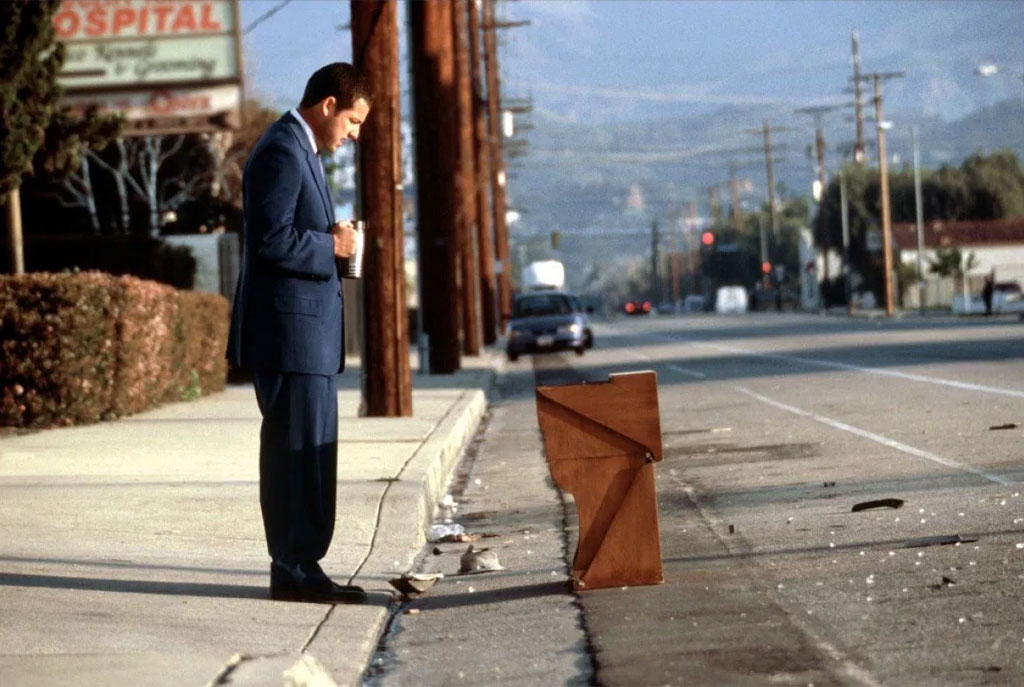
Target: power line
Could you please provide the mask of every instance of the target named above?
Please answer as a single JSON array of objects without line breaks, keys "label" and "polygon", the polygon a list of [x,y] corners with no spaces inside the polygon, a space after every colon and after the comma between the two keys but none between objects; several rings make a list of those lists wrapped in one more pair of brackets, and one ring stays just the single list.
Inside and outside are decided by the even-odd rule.
[{"label": "power line", "polygon": [[261,23],[268,19],[288,4],[293,0],[283,0],[253,21],[243,30],[243,36],[248,34]]}]

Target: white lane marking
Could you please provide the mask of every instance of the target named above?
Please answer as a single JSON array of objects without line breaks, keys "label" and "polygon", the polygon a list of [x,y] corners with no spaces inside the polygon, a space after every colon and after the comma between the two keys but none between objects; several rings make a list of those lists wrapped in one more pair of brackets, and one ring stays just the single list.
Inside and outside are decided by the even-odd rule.
[{"label": "white lane marking", "polygon": [[994,483],[1005,485],[1013,484],[1013,481],[932,453],[845,423],[837,420],[789,405],[760,394],[741,386],[736,386],[736,390],[757,400],[783,410],[856,435],[868,439],[910,455],[925,459],[944,466],[972,473]]},{"label": "white lane marking", "polygon": [[669,364],[668,367],[673,370],[678,372],[698,379],[702,379],[707,378],[705,374],[698,371],[686,368],[673,364]]},{"label": "white lane marking", "polygon": [[719,344],[698,343],[700,345],[724,351],[765,358],[798,362],[814,366],[852,371],[894,377],[907,380],[936,384],[966,390],[997,394],[1020,398],[1024,398],[1024,391],[968,383],[942,378],[871,367],[865,367],[839,362],[818,360],[796,356],[751,351],[737,347]]},{"label": "white lane marking", "polygon": [[[707,377],[704,373],[677,365],[673,364],[667,364],[667,367],[682,374],[698,379],[704,379]],[[657,363],[658,362],[649,356],[632,350],[626,351],[635,358],[649,362]]]}]

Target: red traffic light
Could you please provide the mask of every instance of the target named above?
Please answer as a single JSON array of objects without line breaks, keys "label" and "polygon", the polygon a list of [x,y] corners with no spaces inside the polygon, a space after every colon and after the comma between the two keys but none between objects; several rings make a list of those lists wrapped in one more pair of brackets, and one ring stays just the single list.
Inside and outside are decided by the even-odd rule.
[{"label": "red traffic light", "polygon": [[764,274],[768,274],[771,272],[772,266],[770,262],[766,261],[764,262],[763,262],[761,267],[762,271]]},{"label": "red traffic light", "polygon": [[710,246],[714,244],[715,238],[714,233],[710,231],[706,231],[702,233],[701,240],[702,244],[706,246]]}]

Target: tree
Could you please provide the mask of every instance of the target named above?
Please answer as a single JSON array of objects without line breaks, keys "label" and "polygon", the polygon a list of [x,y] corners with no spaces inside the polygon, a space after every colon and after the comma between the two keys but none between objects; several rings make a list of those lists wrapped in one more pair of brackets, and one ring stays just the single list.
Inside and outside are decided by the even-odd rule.
[{"label": "tree", "polygon": [[[116,157],[112,163],[90,150],[88,157],[112,175],[116,185],[121,211],[122,232],[129,232],[131,226],[128,192],[132,192],[147,209],[147,232],[150,237],[159,237],[163,214],[179,209],[183,203],[196,197],[200,189],[210,185],[214,168],[208,146],[193,145],[199,140],[194,136],[179,135],[175,136],[147,136],[115,139]],[[179,152],[196,159],[177,160]],[[187,139],[193,143],[183,150]]]},{"label": "tree", "polygon": [[[1008,151],[999,151],[988,155],[976,154],[963,162],[959,167],[943,166],[937,170],[922,170],[922,195],[923,213],[926,221],[988,220],[1024,216],[1024,173],[1015,155]],[[847,180],[849,206],[851,263],[880,298],[882,286],[882,267],[877,254],[867,250],[867,233],[880,227],[879,171],[848,163],[842,170]],[[816,240],[821,246],[826,237],[830,246],[842,245],[840,196],[838,178],[833,178],[825,192],[819,213],[815,220]],[[912,169],[906,167],[890,174],[890,191],[892,202],[892,217],[894,222],[915,222],[916,214]]]},{"label": "tree", "polygon": [[972,252],[964,256],[958,247],[938,247],[935,259],[929,258],[929,271],[942,277],[950,277],[961,282],[965,308],[970,309],[970,298],[966,274],[977,265],[976,255]]},{"label": "tree", "polygon": [[968,194],[970,217],[977,219],[993,219],[1024,216],[1024,174],[1014,153],[1005,150],[993,153],[987,157],[980,154],[976,154],[965,160],[961,168]]},{"label": "tree", "polygon": [[929,272],[942,277],[948,277],[961,278],[972,269],[978,265],[975,254],[971,252],[964,256],[958,247],[941,247],[936,250],[935,258],[928,258]]},{"label": "tree", "polygon": [[51,20],[61,0],[16,0],[0,4],[0,134],[0,196],[6,197],[12,269],[16,274],[25,271],[21,243],[20,200],[18,193],[22,177],[31,170],[34,156],[44,139],[47,126],[57,106],[59,92],[56,82],[56,75],[63,61],[63,47],[55,42]]},{"label": "tree", "polygon": [[57,200],[65,207],[84,207],[88,211],[93,234],[98,235],[102,232],[92,183],[89,161],[89,156],[86,154],[81,156],[81,165],[77,173],[72,173],[66,176],[61,183],[57,193]]},{"label": "tree", "polygon": [[269,108],[255,100],[245,100],[242,105],[242,125],[239,129],[228,134],[229,140],[226,151],[219,157],[215,175],[220,191],[221,197],[241,207],[241,183],[244,166],[254,146],[269,126],[282,115],[279,111]]},{"label": "tree", "polygon": [[0,199],[6,200],[12,269],[16,274],[24,269],[21,244],[20,198],[18,192],[23,177],[35,168],[67,175],[80,167],[79,148],[83,143],[107,140],[120,128],[120,119],[98,117],[94,109],[79,117],[58,102],[63,92],[57,82],[57,75],[64,62],[64,46],[56,40],[52,20],[62,0],[8,0],[0,4]]}]

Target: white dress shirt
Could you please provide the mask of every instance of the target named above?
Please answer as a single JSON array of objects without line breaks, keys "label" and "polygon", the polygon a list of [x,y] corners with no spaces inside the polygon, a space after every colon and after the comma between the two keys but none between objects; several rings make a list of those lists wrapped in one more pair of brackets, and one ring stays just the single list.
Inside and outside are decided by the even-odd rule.
[{"label": "white dress shirt", "polygon": [[290,112],[295,119],[297,119],[305,132],[311,144],[313,150],[315,154],[318,154],[318,147],[313,133],[311,128],[299,112],[297,108],[293,108]]}]

